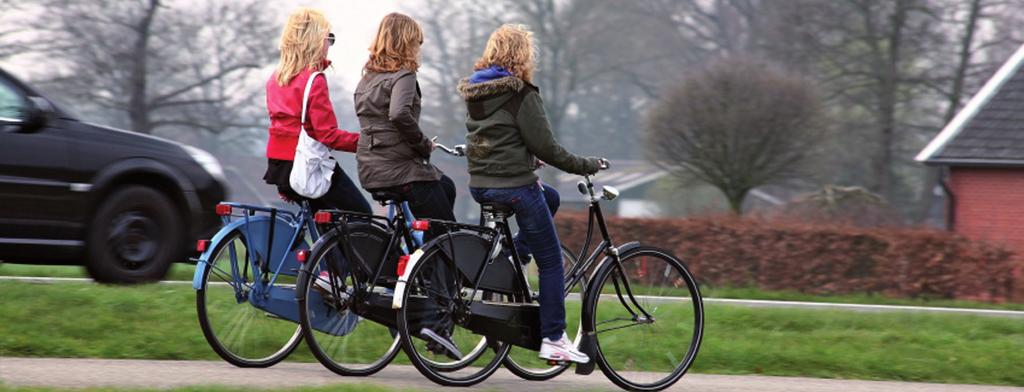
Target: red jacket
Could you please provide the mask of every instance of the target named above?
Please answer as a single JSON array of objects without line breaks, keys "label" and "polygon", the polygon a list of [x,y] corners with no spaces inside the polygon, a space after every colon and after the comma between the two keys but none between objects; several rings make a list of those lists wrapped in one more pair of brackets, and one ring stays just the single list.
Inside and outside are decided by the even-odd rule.
[{"label": "red jacket", "polygon": [[[269,137],[267,145],[267,157],[273,159],[293,161],[297,144],[303,94],[307,81],[313,70],[306,69],[294,77],[287,85],[282,87],[277,84],[275,72],[266,83],[267,107],[270,118]],[[306,122],[304,126],[310,136],[333,149],[355,153],[360,134],[339,129],[329,94],[325,76],[321,75],[312,83],[308,104]]]}]

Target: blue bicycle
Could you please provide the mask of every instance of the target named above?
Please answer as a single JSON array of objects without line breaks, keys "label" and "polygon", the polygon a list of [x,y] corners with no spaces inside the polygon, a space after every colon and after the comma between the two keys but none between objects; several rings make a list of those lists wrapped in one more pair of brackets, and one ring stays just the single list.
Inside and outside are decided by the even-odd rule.
[{"label": "blue bicycle", "polygon": [[300,210],[295,213],[278,209],[234,203],[221,203],[215,209],[225,225],[211,240],[200,240],[196,247],[201,253],[193,279],[198,317],[204,336],[215,352],[226,361],[240,367],[266,367],[274,365],[288,356],[302,340],[295,290],[298,273],[301,266],[297,257],[301,251],[310,249],[310,243],[320,237],[307,202],[300,202]]}]

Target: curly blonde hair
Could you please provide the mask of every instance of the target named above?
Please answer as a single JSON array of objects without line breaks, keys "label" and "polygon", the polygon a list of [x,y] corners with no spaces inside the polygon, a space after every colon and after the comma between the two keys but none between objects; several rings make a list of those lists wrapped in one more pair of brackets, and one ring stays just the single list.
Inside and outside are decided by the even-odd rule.
[{"label": "curly blonde hair", "polygon": [[532,82],[535,65],[535,48],[533,42],[533,34],[525,25],[517,24],[506,24],[501,26],[492,33],[481,56],[474,65],[475,70],[483,69],[493,65],[501,66],[517,77],[527,82]]},{"label": "curly blonde hair", "polygon": [[321,71],[324,55],[324,44],[331,27],[322,11],[310,8],[303,7],[294,11],[289,17],[282,31],[279,44],[280,54],[279,64],[276,70],[276,80],[279,86],[285,86],[299,73],[306,68]]},{"label": "curly blonde hair", "polygon": [[364,71],[381,73],[388,72],[394,72],[402,69],[415,72],[419,69],[419,49],[423,41],[423,33],[419,25],[409,16],[399,13],[392,13],[385,16],[380,23],[376,37],[369,48],[370,56],[364,67]]}]

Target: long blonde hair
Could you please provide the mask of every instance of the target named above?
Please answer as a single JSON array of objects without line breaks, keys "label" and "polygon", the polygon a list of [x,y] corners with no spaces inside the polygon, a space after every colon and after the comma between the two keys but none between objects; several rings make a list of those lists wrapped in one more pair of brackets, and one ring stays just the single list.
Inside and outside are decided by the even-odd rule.
[{"label": "long blonde hair", "polygon": [[279,86],[285,86],[299,73],[305,69],[321,70],[324,50],[325,40],[332,27],[322,12],[312,8],[303,7],[294,11],[289,17],[282,31],[279,47],[280,51],[280,60],[276,72],[276,80]]},{"label": "long blonde hair", "polygon": [[533,34],[525,25],[517,24],[506,24],[501,26],[492,33],[481,56],[474,65],[475,70],[483,69],[493,65],[501,66],[517,77],[527,82],[532,82],[535,65],[535,49],[533,43]]},{"label": "long blonde hair", "polygon": [[400,13],[390,13],[383,18],[379,26],[376,36],[369,49],[370,55],[364,67],[364,71],[381,73],[394,72],[402,69],[415,72],[419,69],[419,49],[424,37],[421,27],[410,17]]}]

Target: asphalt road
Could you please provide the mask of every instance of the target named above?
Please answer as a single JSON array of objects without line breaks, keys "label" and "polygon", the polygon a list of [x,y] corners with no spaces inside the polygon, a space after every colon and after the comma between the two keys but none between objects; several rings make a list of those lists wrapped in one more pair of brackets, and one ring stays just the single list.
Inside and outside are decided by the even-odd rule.
[{"label": "asphalt road", "polygon": [[[441,387],[429,382],[410,366],[391,365],[376,375],[366,378],[339,377],[324,369],[318,364],[283,363],[267,369],[240,369],[220,361],[169,361],[28,358],[0,358],[0,383],[10,386],[21,386],[61,388],[103,387],[160,389],[193,386],[223,385],[238,388],[250,387],[277,388],[365,383],[400,388],[440,391]],[[940,384],[818,379],[783,377],[699,375],[692,374],[686,376],[668,391],[711,392],[798,392],[825,391],[860,392],[912,392],[935,391],[962,392],[1022,392],[1024,388]],[[521,380],[505,370],[499,370],[496,374],[472,390],[509,391],[583,391],[592,392],[618,390],[598,371],[588,377],[568,373],[546,382],[530,382]]]}]

